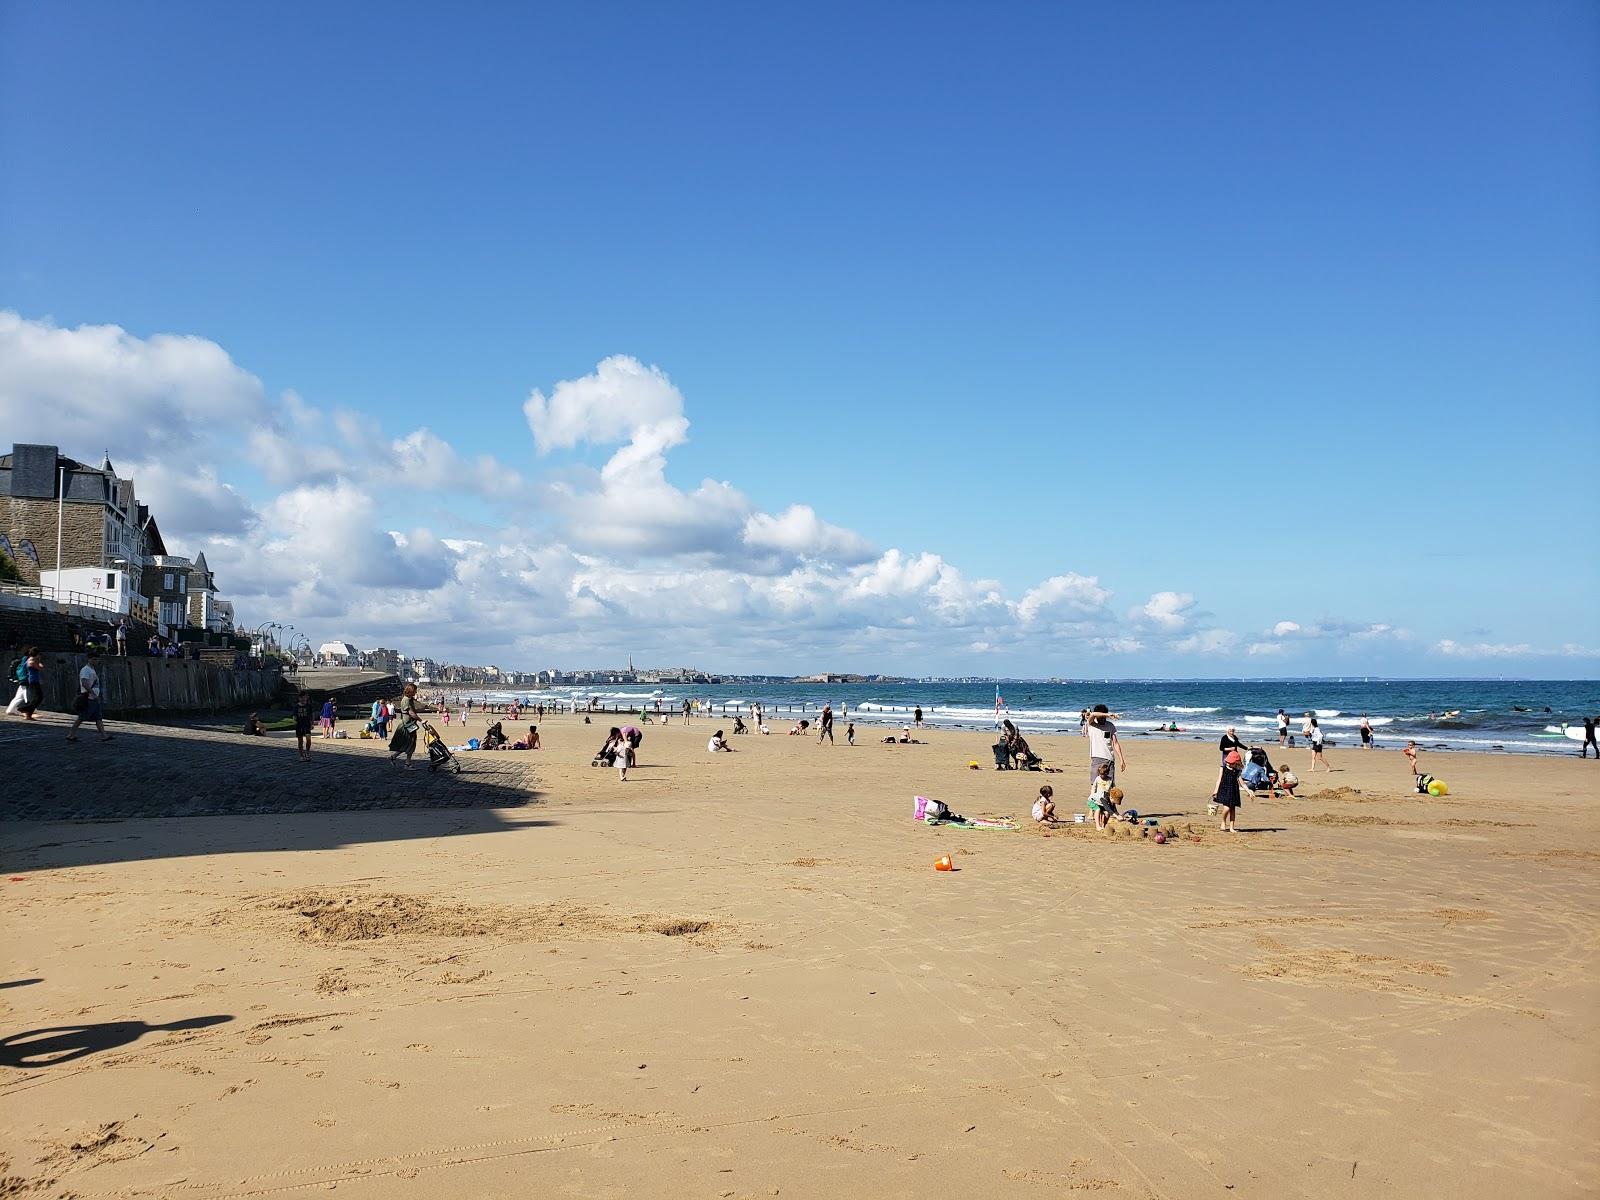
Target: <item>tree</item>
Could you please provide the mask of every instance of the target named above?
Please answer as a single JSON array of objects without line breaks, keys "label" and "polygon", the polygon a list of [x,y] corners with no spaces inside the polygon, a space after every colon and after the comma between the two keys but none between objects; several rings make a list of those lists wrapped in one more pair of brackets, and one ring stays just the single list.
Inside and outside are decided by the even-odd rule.
[{"label": "tree", "polygon": [[24,583],[25,579],[14,562],[4,551],[0,551],[0,581]]}]

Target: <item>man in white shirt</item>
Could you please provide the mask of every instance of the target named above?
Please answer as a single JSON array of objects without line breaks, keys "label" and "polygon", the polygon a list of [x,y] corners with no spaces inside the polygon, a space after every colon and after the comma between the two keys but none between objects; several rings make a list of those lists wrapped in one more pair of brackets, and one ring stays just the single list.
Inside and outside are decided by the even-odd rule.
[{"label": "man in white shirt", "polygon": [[1090,715],[1087,731],[1090,747],[1090,777],[1091,787],[1101,776],[1101,767],[1104,763],[1112,767],[1110,778],[1114,782],[1116,768],[1127,769],[1115,726],[1105,704],[1097,704]]},{"label": "man in white shirt", "polygon": [[92,722],[99,733],[101,742],[111,740],[103,725],[100,683],[98,677],[99,651],[91,649],[88,653],[86,665],[81,669],[79,677],[80,693],[73,706],[77,714],[67,736],[68,742],[77,742],[77,729],[86,721]]}]

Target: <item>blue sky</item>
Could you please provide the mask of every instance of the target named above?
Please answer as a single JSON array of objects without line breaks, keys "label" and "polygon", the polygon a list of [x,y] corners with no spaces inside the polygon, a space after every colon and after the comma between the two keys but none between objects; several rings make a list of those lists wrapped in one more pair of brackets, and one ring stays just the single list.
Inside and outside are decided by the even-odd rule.
[{"label": "blue sky", "polygon": [[[1594,437],[1600,342],[1600,10],[1589,4],[871,6],[317,6],[261,9],[0,5],[0,304],[19,321],[0,367],[0,440],[45,438],[144,465],[145,493],[169,501],[175,540],[201,547],[264,619],[295,612],[320,632],[451,657],[572,666],[627,640],[636,654],[721,667],[983,672],[1212,674],[1333,672],[1593,674],[1600,635]],[[667,439],[660,470],[623,479],[639,525],[597,471],[641,438],[639,420],[540,446],[522,408],[530,391],[592,376],[614,354],[670,376],[689,429]],[[492,454],[486,488],[410,482],[392,454],[356,460],[425,426],[463,463]],[[176,361],[152,348],[160,334],[204,340],[231,366]],[[750,519],[809,507],[819,527],[791,519],[778,546],[750,541]],[[212,468],[210,494],[171,468],[182,457]],[[335,534],[316,528],[330,506],[361,515]],[[334,448],[329,461],[294,464],[295,444]],[[638,399],[598,389],[617,413]],[[705,478],[737,491],[694,496]]]}]

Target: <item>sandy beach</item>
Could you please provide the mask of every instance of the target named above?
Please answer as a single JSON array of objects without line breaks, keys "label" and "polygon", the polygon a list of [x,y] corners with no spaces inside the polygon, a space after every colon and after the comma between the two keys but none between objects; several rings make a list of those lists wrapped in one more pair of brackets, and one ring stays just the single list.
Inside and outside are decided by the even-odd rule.
[{"label": "sandy beach", "polygon": [[[535,790],[524,806],[2,824],[7,967],[0,982],[0,1128],[6,1196],[246,1197],[325,1190],[362,1197],[881,1196],[1583,1196],[1600,1191],[1600,1042],[1598,765],[1571,759],[1451,754],[1424,762],[1452,791],[1439,800],[1411,796],[1399,752],[1332,751],[1333,775],[1309,774],[1309,750],[1271,751],[1301,774],[1302,798],[1246,802],[1234,837],[1204,814],[1218,764],[1214,745],[1128,740],[1127,801],[1180,834],[1162,847],[1130,830],[1035,829],[1027,814],[1040,783],[1051,782],[1064,815],[1082,811],[1088,748],[1076,735],[1031,739],[1061,774],[995,773],[984,734],[926,731],[923,746],[885,746],[864,726],[856,748],[785,736],[733,738],[737,754],[708,755],[711,721],[650,727],[628,782],[589,762],[611,718],[545,720]],[[969,814],[1016,817],[1017,831],[925,827],[911,818],[917,792]],[[287,733],[249,747],[285,779],[300,769]],[[8,753],[65,754],[50,726],[8,742]],[[377,743],[347,741],[316,750],[370,760],[370,772],[391,772]]]}]

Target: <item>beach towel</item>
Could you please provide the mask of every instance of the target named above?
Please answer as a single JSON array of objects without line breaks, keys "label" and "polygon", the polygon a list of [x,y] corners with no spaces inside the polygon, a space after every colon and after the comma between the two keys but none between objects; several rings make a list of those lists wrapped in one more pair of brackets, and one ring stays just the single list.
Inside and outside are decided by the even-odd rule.
[{"label": "beach towel", "polygon": [[926,823],[978,829],[1016,829],[1015,825],[1010,818],[967,818],[952,814],[948,806],[941,802],[919,795],[914,798],[914,819]]},{"label": "beach towel", "polygon": [[1018,827],[1010,818],[960,818],[934,821],[930,824],[973,829],[1014,830]]}]

